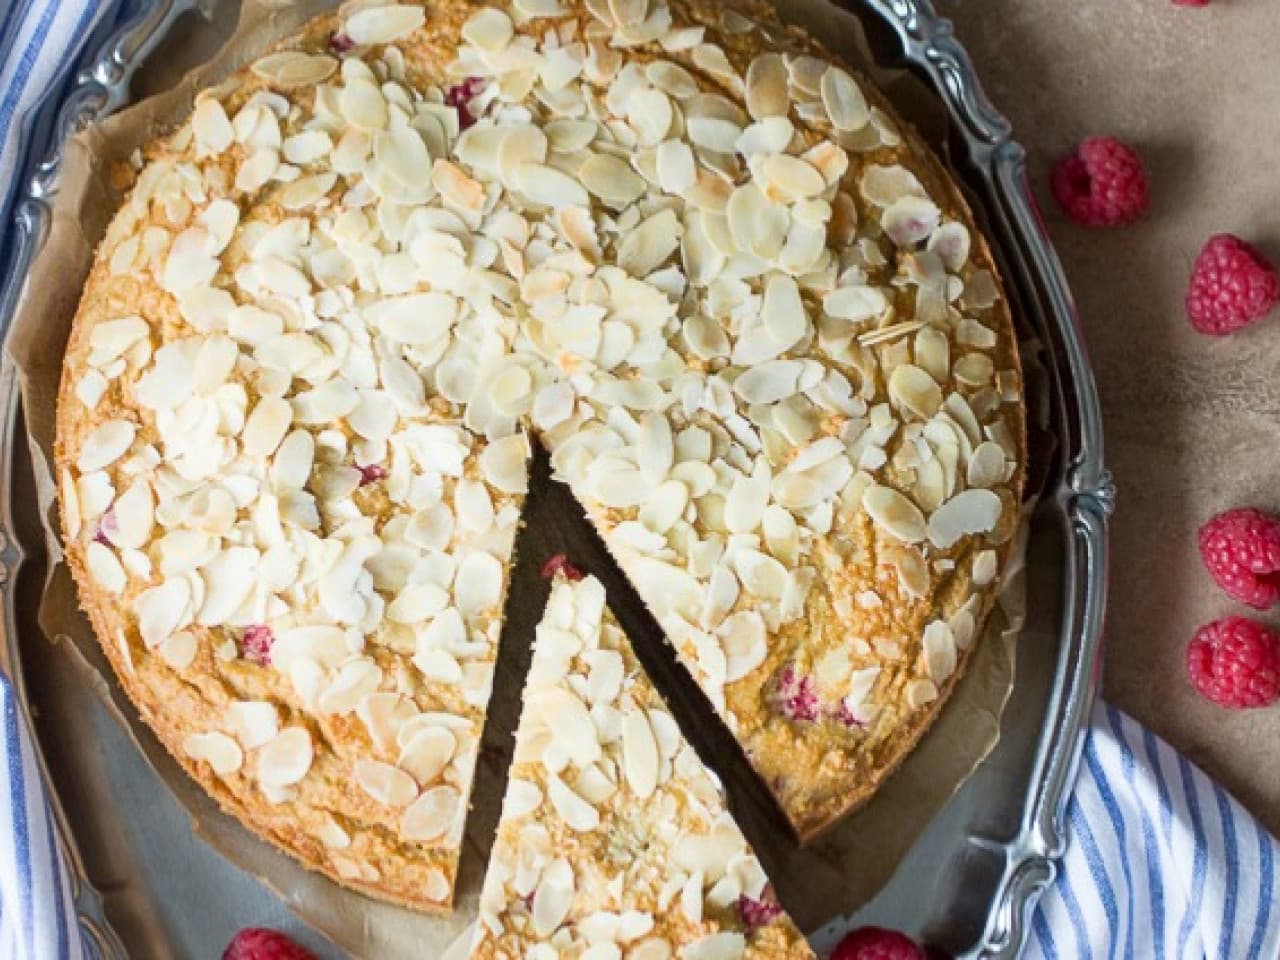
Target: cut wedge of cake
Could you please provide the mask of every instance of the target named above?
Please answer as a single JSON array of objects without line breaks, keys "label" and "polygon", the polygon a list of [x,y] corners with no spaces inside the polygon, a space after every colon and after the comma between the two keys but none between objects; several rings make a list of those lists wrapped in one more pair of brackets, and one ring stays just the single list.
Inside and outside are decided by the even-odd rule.
[{"label": "cut wedge of cake", "polygon": [[537,632],[498,833],[484,884],[471,958],[565,958],[646,960],[754,960],[813,957],[805,939],[775,901],[761,866],[727,809],[722,788],[689,745],[606,606],[603,586],[592,576],[576,581],[558,577]]}]

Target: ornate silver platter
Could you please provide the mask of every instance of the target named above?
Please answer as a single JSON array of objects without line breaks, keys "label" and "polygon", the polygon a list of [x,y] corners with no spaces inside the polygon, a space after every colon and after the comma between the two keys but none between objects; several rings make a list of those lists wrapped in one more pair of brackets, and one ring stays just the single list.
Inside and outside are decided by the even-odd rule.
[{"label": "ornate silver platter", "polygon": [[[1114,494],[1103,461],[1099,408],[1071,297],[1027,186],[1024,151],[984,93],[964,50],[927,0],[845,0],[809,25],[820,32],[851,12],[863,21],[878,58],[914,73],[940,99],[948,118],[947,153],[997,251],[1026,339],[1039,342],[1046,373],[1043,395],[1032,402],[1043,422],[1041,498],[1033,516],[1028,561],[1028,622],[1019,645],[1018,676],[995,750],[923,832],[886,887],[854,917],[834,920],[814,935],[816,946],[830,948],[850,923],[876,923],[907,930],[961,958],[1013,958],[1020,950],[1034,903],[1053,875],[1064,844],[1064,813],[1095,688],[1105,595],[1107,524]],[[213,956],[239,927],[264,923],[288,930],[325,957],[335,950],[289,914],[285,901],[194,838],[188,817],[121,728],[33,623],[44,572],[43,550],[14,370],[7,355],[0,367],[0,577],[3,605],[0,669],[14,680],[34,730],[77,883],[76,904],[82,927],[107,959]],[[28,124],[29,175],[16,199],[0,296],[0,331],[7,327],[31,263],[46,235],[51,200],[58,191],[62,146],[75,131],[128,103],[135,75],[162,46],[190,30],[213,29],[196,11],[198,0],[138,0],[135,13],[94,51],[64,97],[53,90]]]}]

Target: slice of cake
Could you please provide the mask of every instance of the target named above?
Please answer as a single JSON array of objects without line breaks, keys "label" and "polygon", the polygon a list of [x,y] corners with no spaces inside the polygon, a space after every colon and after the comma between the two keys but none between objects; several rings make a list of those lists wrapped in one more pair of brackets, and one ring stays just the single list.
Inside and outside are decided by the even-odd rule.
[{"label": "slice of cake", "polygon": [[714,960],[813,957],[803,937],[776,902],[758,860],[727,809],[722,789],[688,744],[606,606],[603,585],[590,577],[577,582],[558,579],[538,630],[501,820],[482,894],[472,958],[515,957],[543,960],[558,957]]}]

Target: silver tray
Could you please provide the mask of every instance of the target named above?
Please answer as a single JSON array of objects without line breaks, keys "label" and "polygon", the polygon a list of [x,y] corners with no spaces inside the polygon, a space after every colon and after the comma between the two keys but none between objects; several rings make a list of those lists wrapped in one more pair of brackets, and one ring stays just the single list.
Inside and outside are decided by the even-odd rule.
[{"label": "silver tray", "polygon": [[[1048,377],[1036,402],[1054,444],[1039,457],[1041,497],[1032,519],[1028,564],[1028,621],[1019,645],[1017,678],[995,750],[925,829],[888,884],[851,920],[905,929],[960,958],[1013,958],[1021,949],[1032,910],[1064,848],[1064,813],[1096,684],[1106,583],[1107,523],[1115,495],[1103,462],[1101,415],[1071,296],[1027,185],[1024,150],[984,93],[964,50],[928,0],[837,0],[862,19],[878,56],[888,65],[909,69],[937,93],[949,117],[947,153],[997,252],[1024,338],[1039,342]],[[279,897],[192,836],[191,821],[117,723],[66,669],[63,654],[46,641],[33,621],[45,570],[42,541],[14,371],[7,354],[0,365],[0,668],[14,680],[36,740],[76,881],[75,902],[82,928],[105,958],[211,957],[242,926],[264,924],[287,930],[324,957],[336,950],[290,914]],[[204,25],[196,0],[132,0],[133,14],[90,54],[64,97],[52,90],[27,127],[31,174],[17,198],[0,301],[0,334],[7,327],[31,264],[45,237],[66,138],[129,102],[135,73],[160,46]],[[830,948],[851,921],[840,917],[813,935],[818,948]]]}]

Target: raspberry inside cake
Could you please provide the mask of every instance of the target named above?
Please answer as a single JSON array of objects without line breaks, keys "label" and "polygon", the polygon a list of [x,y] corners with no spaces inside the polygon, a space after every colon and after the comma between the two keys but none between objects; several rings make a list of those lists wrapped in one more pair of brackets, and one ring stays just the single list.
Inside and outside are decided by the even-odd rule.
[{"label": "raspberry inside cake", "polygon": [[536,638],[501,819],[482,894],[472,958],[599,956],[720,960],[814,957],[803,938],[774,899],[761,866],[728,811],[721,788],[683,736],[605,604],[604,588],[594,577],[556,581]]},{"label": "raspberry inside cake", "polygon": [[372,895],[439,910],[450,903],[532,441],[543,443],[691,672],[801,835],[810,836],[865,799],[914,744],[951,691],[988,614],[1016,521],[1025,460],[1021,384],[1011,322],[985,245],[951,180],[876,92],[757,4],[740,13],[709,2],[523,0],[505,9],[453,0],[436,5],[362,3],[318,20],[214,89],[199,94],[189,122],[143,149],[127,171],[133,185],[100,246],[70,338],[58,411],[57,469],[67,560],[96,633],[131,699],[171,752],[232,814],[309,865]]}]

